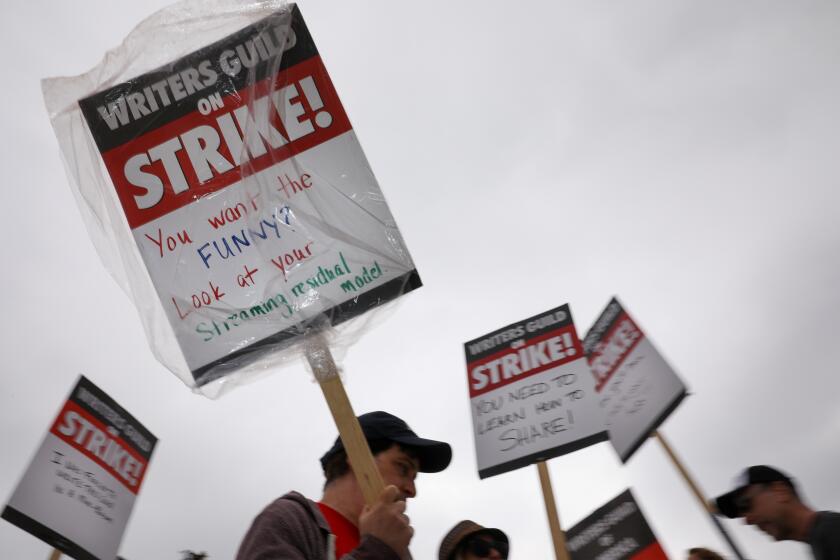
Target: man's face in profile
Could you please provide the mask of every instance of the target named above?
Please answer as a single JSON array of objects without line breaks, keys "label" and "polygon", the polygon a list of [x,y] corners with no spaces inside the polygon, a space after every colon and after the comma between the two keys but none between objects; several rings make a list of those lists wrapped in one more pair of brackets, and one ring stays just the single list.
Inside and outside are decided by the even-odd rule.
[{"label": "man's face in profile", "polygon": [[415,480],[419,469],[419,462],[397,444],[375,455],[375,461],[383,478],[385,485],[395,485],[401,493],[400,499],[405,500],[416,496]]},{"label": "man's face in profile", "polygon": [[755,526],[778,541],[791,539],[791,530],[787,521],[786,511],[790,496],[790,489],[780,482],[765,484],[754,484],[747,487],[737,498],[737,504],[739,512],[744,518],[746,523]]}]

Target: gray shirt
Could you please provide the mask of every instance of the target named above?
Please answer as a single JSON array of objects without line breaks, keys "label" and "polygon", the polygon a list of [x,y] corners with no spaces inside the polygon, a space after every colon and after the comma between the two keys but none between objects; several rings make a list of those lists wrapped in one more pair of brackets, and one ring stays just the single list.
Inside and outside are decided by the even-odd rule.
[{"label": "gray shirt", "polygon": [[[315,503],[296,492],[290,492],[267,506],[256,518],[241,544],[236,559],[241,560],[335,560],[334,539],[329,526]],[[399,560],[397,554],[386,544],[372,535],[363,535],[358,547],[341,558],[341,560]]]},{"label": "gray shirt", "polygon": [[806,542],[811,546],[814,556],[816,560],[840,560],[840,513],[825,511],[817,513],[808,535]]}]

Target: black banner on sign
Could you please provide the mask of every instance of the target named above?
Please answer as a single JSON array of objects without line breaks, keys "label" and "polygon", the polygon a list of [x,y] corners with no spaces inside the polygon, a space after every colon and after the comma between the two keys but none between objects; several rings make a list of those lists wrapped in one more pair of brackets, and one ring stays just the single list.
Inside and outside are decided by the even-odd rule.
[{"label": "black banner on sign", "polygon": [[509,347],[511,341],[519,339],[530,339],[538,337],[548,332],[573,325],[573,321],[568,304],[556,308],[510,325],[468,342],[464,344],[467,361],[471,362],[482,359],[495,353],[502,349]]},{"label": "black banner on sign", "polygon": [[98,420],[114,433],[121,436],[133,449],[138,454],[148,461],[157,442],[157,438],[138,421],[107,394],[85,377],[81,376],[71,395],[69,400],[77,404],[93,418]]},{"label": "black banner on sign", "polygon": [[175,62],[81,100],[79,104],[101,152],[105,152],[157,129],[194,111],[198,100],[212,93],[231,94],[317,55],[318,51],[296,5],[290,11],[279,12],[182,58]]},{"label": "black banner on sign", "polygon": [[591,514],[566,532],[567,548],[572,560],[668,560],[666,556],[638,506],[629,488],[624,492]]},{"label": "black banner on sign", "polygon": [[582,342],[584,351],[587,355],[591,354],[609,331],[611,331],[624,312],[623,308],[617,299],[613,297],[595,323],[586,334]]},{"label": "black banner on sign", "polygon": [[72,558],[79,560],[101,560],[71,540],[65,537],[34,519],[30,517],[10,506],[6,506],[3,511],[0,517],[33,535],[51,546]]}]

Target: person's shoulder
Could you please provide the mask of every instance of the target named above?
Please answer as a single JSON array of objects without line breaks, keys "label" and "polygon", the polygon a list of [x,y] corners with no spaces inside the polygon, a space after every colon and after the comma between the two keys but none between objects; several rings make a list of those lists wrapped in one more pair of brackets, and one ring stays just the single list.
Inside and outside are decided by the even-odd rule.
[{"label": "person's shoulder", "polygon": [[290,492],[268,504],[254,519],[251,530],[259,534],[272,534],[276,536],[284,535],[288,536],[293,535],[297,536],[308,535],[313,538],[325,531],[330,532],[315,504],[298,492]]},{"label": "person's shoulder", "polygon": [[817,514],[817,519],[823,522],[827,522],[833,525],[834,524],[840,523],[840,512],[828,511],[818,511]]},{"label": "person's shoulder", "polygon": [[325,539],[320,524],[318,514],[312,510],[316,507],[307,499],[295,491],[275,500],[265,507],[255,518],[250,528],[243,539],[237,556],[237,560],[255,560],[259,558],[297,558],[317,559],[323,557],[321,553],[324,549]]},{"label": "person's shoulder", "polygon": [[805,541],[811,546],[815,560],[835,560],[840,559],[840,513],[831,511],[821,511],[817,513],[809,538]]},{"label": "person's shoulder", "polygon": [[300,518],[314,518],[314,506],[312,502],[300,493],[293,491],[278,498],[266,506],[257,517],[263,517],[287,519]]}]

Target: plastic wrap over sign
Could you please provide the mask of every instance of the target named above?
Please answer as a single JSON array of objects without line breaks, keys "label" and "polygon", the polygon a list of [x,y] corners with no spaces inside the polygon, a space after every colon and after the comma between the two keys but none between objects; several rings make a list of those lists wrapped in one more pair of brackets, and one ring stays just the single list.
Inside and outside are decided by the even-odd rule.
[{"label": "plastic wrap over sign", "polygon": [[[262,5],[262,12],[249,4],[248,16],[256,20],[161,67],[103,88],[77,101],[89,136],[85,149],[94,149],[101,159],[102,188],[91,195],[113,201],[102,203],[109,222],[131,232],[118,250],[126,267],[129,286],[144,316],[143,276],[147,273],[154,291],[147,294],[161,308],[189,372],[184,381],[201,386],[262,362],[278,359],[278,351],[292,347],[312,325],[339,324],[421,285],[416,270],[297,5]],[[80,147],[77,138],[64,138],[56,124],[65,156]],[[155,318],[146,316],[145,324],[155,347]],[[159,352],[167,366],[177,372],[177,363]],[[143,266],[129,266],[138,254]],[[81,185],[87,178],[70,173]],[[189,9],[177,12],[187,19]]]}]

